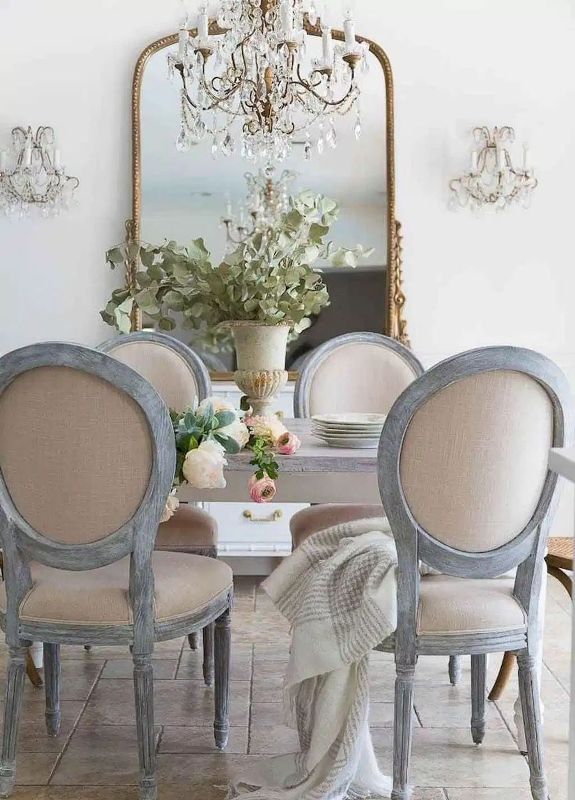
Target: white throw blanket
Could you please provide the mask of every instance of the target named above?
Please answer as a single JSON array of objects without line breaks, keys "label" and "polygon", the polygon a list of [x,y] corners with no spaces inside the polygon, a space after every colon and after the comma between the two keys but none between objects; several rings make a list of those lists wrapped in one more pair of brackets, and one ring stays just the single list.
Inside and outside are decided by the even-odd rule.
[{"label": "white throw blanket", "polygon": [[332,527],[310,537],[263,582],[263,587],[292,626],[292,643],[285,685],[287,699],[299,734],[300,752],[266,759],[241,776],[241,782],[232,789],[231,796],[246,796],[246,800],[339,800],[372,797],[390,797],[392,781],[380,772],[375,757],[368,724],[369,700],[368,667],[369,652],[396,629],[396,551],[387,518],[356,521]]}]

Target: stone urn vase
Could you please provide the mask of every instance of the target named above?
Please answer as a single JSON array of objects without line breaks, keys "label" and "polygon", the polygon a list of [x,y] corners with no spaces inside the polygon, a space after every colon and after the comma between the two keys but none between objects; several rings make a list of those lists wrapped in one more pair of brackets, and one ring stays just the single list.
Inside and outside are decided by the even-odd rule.
[{"label": "stone urn vase", "polygon": [[288,375],[285,366],[287,339],[291,326],[287,324],[271,325],[254,321],[231,321],[224,324],[232,330],[237,359],[237,369],[234,375],[235,383],[247,397],[255,415],[265,415],[273,412],[273,403],[283,385],[287,382]]}]

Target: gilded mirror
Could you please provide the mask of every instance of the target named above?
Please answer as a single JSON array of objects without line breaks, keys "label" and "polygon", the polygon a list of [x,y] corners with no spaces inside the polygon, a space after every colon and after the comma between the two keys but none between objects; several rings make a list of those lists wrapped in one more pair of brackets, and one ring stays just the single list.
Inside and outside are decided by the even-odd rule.
[{"label": "gilded mirror", "polygon": [[[184,153],[175,148],[179,129],[179,92],[167,78],[167,55],[177,47],[177,32],[151,43],[141,54],[135,68],[132,99],[133,193],[133,215],[127,226],[129,238],[158,244],[167,239],[183,244],[202,236],[214,259],[221,258],[235,237],[243,235],[237,228],[248,224],[242,216],[249,200],[248,183],[272,178],[276,187],[285,178],[285,195],[309,189],[334,199],[340,207],[340,217],[328,236],[337,244],[351,246],[360,243],[374,251],[355,268],[322,267],[332,302],[289,347],[286,367],[294,372],[305,355],[325,340],[353,330],[375,330],[408,344],[403,308],[405,300],[402,289],[400,225],[395,218],[395,190],[393,80],[389,59],[379,44],[358,35],[356,40],[369,44],[370,71],[360,76],[361,102],[361,135],[357,141],[354,119],[342,115],[337,123],[337,147],[324,146],[320,154],[314,144],[312,158],[305,158],[305,139],[296,135],[290,156],[262,176],[264,166],[248,161],[239,154],[213,157],[208,138]],[[233,368],[233,352],[211,352],[194,341],[194,347],[210,368],[214,379],[226,377]],[[321,43],[321,29],[306,22],[306,30],[313,45]],[[177,328],[172,335],[189,342],[189,331]],[[132,326],[137,329],[148,324],[135,314]],[[342,42],[344,33],[334,29],[333,38]]]}]

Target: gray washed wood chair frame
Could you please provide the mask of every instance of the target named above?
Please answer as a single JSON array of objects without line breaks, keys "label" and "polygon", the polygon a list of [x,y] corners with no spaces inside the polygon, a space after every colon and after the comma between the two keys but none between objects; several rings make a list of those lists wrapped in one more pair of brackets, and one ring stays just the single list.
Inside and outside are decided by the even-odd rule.
[{"label": "gray washed wood chair frame", "polygon": [[[212,394],[212,385],[208,370],[203,362],[193,350],[182,342],[169,335],[153,331],[139,331],[134,333],[115,336],[105,341],[97,347],[100,351],[113,356],[116,349],[126,344],[139,343],[151,343],[175,352],[186,364],[198,388],[198,398],[200,402]],[[203,645],[203,673],[206,684],[211,685],[213,680],[214,658],[214,623],[202,629]],[[218,557],[217,547],[205,547],[200,546],[187,548],[185,552],[214,558]],[[198,634],[194,632],[189,635],[189,645],[192,650],[197,650],[198,642]]]},{"label": "gray washed wood chair frame", "polygon": [[306,418],[311,416],[310,400],[312,386],[316,372],[326,359],[335,351],[348,345],[365,344],[378,346],[394,352],[412,369],[415,376],[420,376],[424,371],[423,365],[409,349],[398,341],[385,335],[372,332],[353,332],[332,338],[315,349],[304,361],[296,383],[294,394],[294,415],[298,418]]},{"label": "gray washed wood chair frame", "polygon": [[[140,773],[140,800],[155,800],[157,793],[155,762],[152,655],[155,642],[180,637],[216,621],[215,736],[217,745],[224,748],[229,732],[228,704],[231,592],[218,596],[206,607],[175,620],[156,622],[154,618],[154,578],[151,560],[157,528],[173,480],[175,461],[173,431],[167,408],[153,387],[131,368],[100,352],[71,344],[48,343],[29,346],[10,353],[0,359],[0,396],[19,375],[41,367],[66,367],[99,377],[129,395],[141,409],[148,423],[152,450],[152,467],[148,485],[141,503],[130,520],[105,538],[86,544],[64,544],[54,541],[35,530],[19,513],[0,474],[0,538],[4,555],[7,608],[0,621],[9,650],[2,747],[0,759],[0,796],[9,796],[14,784],[19,720],[21,711],[27,647],[34,641],[44,641],[47,731],[52,737],[58,734],[60,726],[59,675],[61,644],[130,645],[132,649]],[[108,565],[130,555],[129,600],[133,616],[133,625],[66,625],[54,623],[22,621],[19,614],[20,605],[32,585],[30,562],[34,561],[57,569],[83,571]]]},{"label": "gray washed wood chair frame", "polygon": [[[412,712],[415,669],[419,655],[472,654],[472,709],[471,724],[473,741],[478,744],[483,740],[485,725],[485,674],[487,653],[513,651],[517,654],[521,703],[526,733],[532,797],[536,800],[548,800],[544,771],[538,683],[531,643],[537,639],[539,596],[547,535],[557,500],[557,474],[547,471],[540,499],[529,522],[513,540],[495,550],[472,553],[456,549],[440,542],[423,529],[412,515],[403,493],[399,467],[404,437],[414,414],[436,393],[456,382],[479,373],[502,370],[522,373],[536,380],[546,392],[552,404],[554,421],[553,447],[564,447],[573,440],[573,402],[567,380],[557,366],[542,355],[528,350],[509,347],[494,347],[470,351],[446,360],[428,371],[402,393],[388,415],[381,438],[378,455],[378,472],[380,491],[396,542],[398,555],[398,623],[396,633],[376,649],[395,652],[396,672],[394,729],[393,800],[408,800],[408,775],[412,730]],[[514,594],[526,614],[526,629],[486,633],[418,636],[416,618],[419,602],[419,560],[443,573],[464,578],[493,578],[517,567]]]},{"label": "gray washed wood chair frame", "polygon": [[[425,371],[423,365],[411,350],[396,340],[382,334],[371,332],[353,332],[335,337],[318,347],[304,362],[296,384],[294,396],[294,417],[299,418],[305,418],[311,416],[311,390],[315,374],[326,358],[339,348],[356,344],[369,344],[378,346],[394,352],[403,359],[413,371],[415,377],[421,376]],[[461,667],[460,658],[456,656],[450,656],[448,669],[450,682],[455,686],[461,678]]]}]

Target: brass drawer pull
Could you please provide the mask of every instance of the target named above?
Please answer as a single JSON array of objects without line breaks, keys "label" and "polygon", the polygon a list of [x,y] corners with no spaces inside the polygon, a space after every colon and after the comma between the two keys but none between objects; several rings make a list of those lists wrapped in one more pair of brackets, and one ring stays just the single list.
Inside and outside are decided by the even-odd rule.
[{"label": "brass drawer pull", "polygon": [[283,517],[283,513],[281,509],[277,509],[273,511],[270,515],[266,516],[258,517],[254,516],[251,510],[247,509],[243,511],[243,517],[253,522],[275,522],[279,520]]}]

